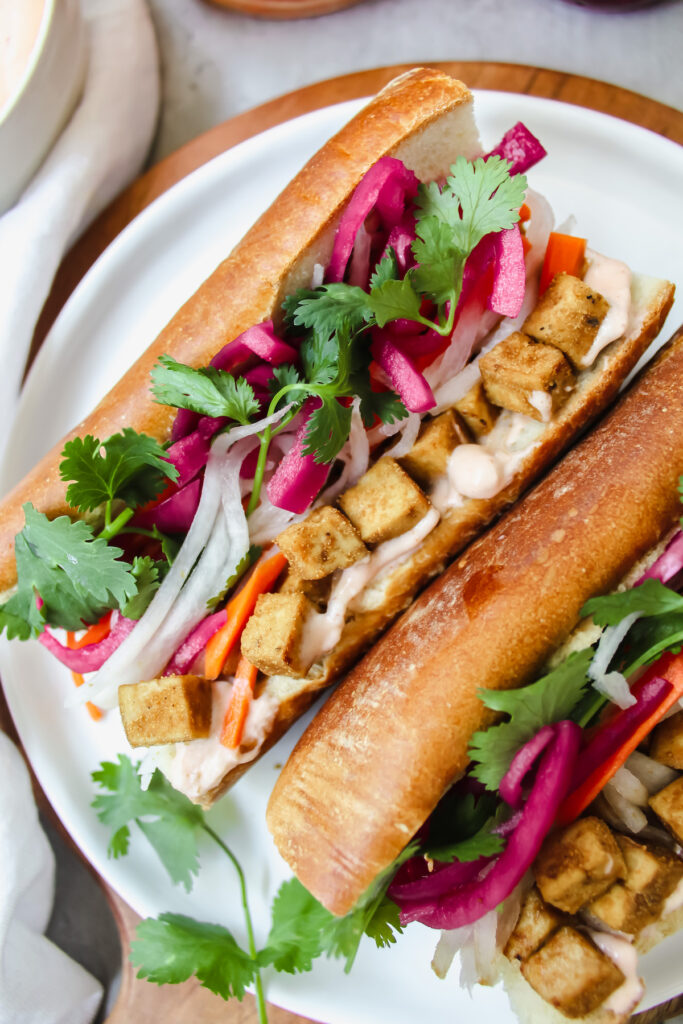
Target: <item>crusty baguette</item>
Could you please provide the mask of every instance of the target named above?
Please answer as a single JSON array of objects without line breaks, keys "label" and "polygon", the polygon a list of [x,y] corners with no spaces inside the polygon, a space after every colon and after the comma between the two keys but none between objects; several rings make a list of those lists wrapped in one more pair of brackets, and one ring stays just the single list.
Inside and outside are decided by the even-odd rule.
[{"label": "crusty baguette", "polygon": [[183,306],[135,364],[82,422],[57,444],[0,503],[0,594],[15,584],[14,538],[24,525],[22,505],[28,500],[51,518],[64,514],[74,515],[65,500],[66,485],[59,477],[60,454],[66,439],[89,433],[104,439],[126,425],[164,441],[168,437],[175,410],[154,403],[150,390],[150,371],[162,353],[193,366],[205,366],[223,346],[253,324],[279,316],[282,298],[300,286],[309,286],[315,263],[328,264],[339,213],[365,171],[384,154],[397,155],[425,181],[443,175],[457,152],[471,158],[481,152],[472,112],[472,96],[464,85],[441,71],[417,68],[395,79],[334,137],[304,167],[219,267]]},{"label": "crusty baguette", "polygon": [[300,740],[275,786],[267,812],[268,825],[282,854],[308,889],[335,914],[346,913],[374,878],[394,858],[431,812],[446,788],[466,769],[470,736],[492,720],[476,694],[479,687],[506,688],[530,682],[572,630],[588,597],[611,591],[675,523],[681,512],[676,482],[683,471],[683,332],[679,334],[607,417],[532,492],[433,584],[348,676]]}]

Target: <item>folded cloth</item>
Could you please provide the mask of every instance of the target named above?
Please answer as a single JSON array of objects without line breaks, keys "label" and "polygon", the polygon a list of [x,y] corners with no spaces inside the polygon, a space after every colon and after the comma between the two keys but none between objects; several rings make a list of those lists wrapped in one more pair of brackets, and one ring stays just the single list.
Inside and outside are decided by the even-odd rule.
[{"label": "folded cloth", "polygon": [[21,756],[8,738],[0,732],[0,777],[3,781],[0,791],[0,1024],[88,1024],[93,1018],[101,1001],[102,991],[100,984],[41,934],[47,926],[53,901],[55,868],[52,850],[40,826],[27,770]]},{"label": "folded cloth", "polygon": [[[14,412],[33,331],[63,254],[85,227],[139,171],[149,148],[156,123],[159,101],[159,79],[156,40],[145,0],[81,0],[89,43],[88,66],[83,95],[68,123],[19,201],[0,218],[0,407],[6,424]],[[0,446],[7,432],[1,431]]]}]

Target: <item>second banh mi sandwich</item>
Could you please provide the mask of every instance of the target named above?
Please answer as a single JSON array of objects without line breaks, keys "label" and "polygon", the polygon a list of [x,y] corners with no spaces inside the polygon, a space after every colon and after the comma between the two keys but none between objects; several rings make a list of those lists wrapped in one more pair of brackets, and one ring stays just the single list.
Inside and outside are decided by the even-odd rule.
[{"label": "second banh mi sandwich", "polygon": [[613,1024],[627,1020],[643,994],[636,955],[683,926],[683,598],[677,590],[683,583],[683,329],[612,410],[543,480],[429,587],[351,672],[304,732],[275,785],[266,816],[277,846],[304,886],[333,913],[344,916],[359,902],[375,908],[394,904],[395,923],[419,922],[442,932],[432,966],[442,978],[460,949],[464,984],[493,983],[502,976],[521,1020],[585,1019]]},{"label": "second banh mi sandwich", "polygon": [[524,125],[516,125],[482,158],[468,89],[443,73],[419,68],[393,81],[313,158],[97,408],[1,504],[0,580],[8,590],[0,621],[10,637],[37,638],[85,682],[73,700],[120,709],[129,743],[147,752],[142,770],[160,766],[176,788],[208,806],[368,647],[426,583],[529,486],[609,403],[661,327],[674,297],[671,283],[636,275],[616,257],[593,252],[582,240],[551,232],[552,216],[545,201],[528,188],[524,174],[545,152]]}]

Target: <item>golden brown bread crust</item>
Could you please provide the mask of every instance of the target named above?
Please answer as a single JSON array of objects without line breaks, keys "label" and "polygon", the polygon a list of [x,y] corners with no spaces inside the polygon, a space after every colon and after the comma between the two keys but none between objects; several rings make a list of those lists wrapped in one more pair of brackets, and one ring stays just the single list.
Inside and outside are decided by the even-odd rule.
[{"label": "golden brown bread crust", "polygon": [[538,486],[434,583],[350,674],[303,735],[276,784],[266,817],[279,849],[306,887],[334,913],[346,913],[382,868],[391,862],[432,810],[447,786],[462,773],[468,763],[467,746],[473,732],[489,723],[488,713],[477,697],[478,687],[505,688],[529,683],[578,622],[581,607],[590,596],[611,591],[630,569],[675,523],[680,512],[677,481],[683,470],[683,333],[678,336],[612,411]]},{"label": "golden brown bread crust", "polygon": [[[154,403],[149,389],[151,368],[164,353],[193,366],[206,365],[223,346],[253,324],[278,315],[282,299],[293,287],[310,282],[310,271],[316,259],[330,254],[333,232],[341,209],[369,165],[429,127],[436,119],[469,103],[472,96],[463,84],[442,72],[418,67],[394,80],[308,162],[226,259],[169,322],[159,336],[88,417],[57,443],[0,504],[0,594],[15,584],[14,538],[24,525],[22,506],[28,500],[51,518],[72,513],[65,500],[66,485],[59,477],[60,454],[66,439],[89,433],[104,439],[126,425],[164,441],[168,437],[175,410]],[[309,276],[303,281],[297,278],[303,272]]]}]

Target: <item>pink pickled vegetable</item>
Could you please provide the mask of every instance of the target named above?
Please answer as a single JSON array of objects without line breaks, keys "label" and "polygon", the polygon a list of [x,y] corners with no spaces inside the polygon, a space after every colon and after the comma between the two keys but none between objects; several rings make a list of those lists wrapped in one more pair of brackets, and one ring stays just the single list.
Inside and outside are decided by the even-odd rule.
[{"label": "pink pickled vegetable", "polygon": [[509,838],[505,849],[484,877],[464,883],[450,893],[433,899],[425,898],[406,903],[401,910],[401,921],[403,925],[417,919],[430,927],[449,930],[474,923],[505,900],[520,881],[532,863],[553,823],[557,809],[567,793],[580,742],[581,730],[572,721],[563,721],[553,726],[554,738],[550,745],[544,750],[532,789],[521,813],[518,826]]},{"label": "pink pickled vegetable", "polygon": [[664,551],[654,563],[639,579],[636,586],[648,579],[656,579],[663,583],[667,582],[683,570],[683,531],[678,531],[669,543]]},{"label": "pink pickled vegetable", "polygon": [[494,263],[494,275],[492,288],[488,301],[488,308],[501,315],[513,318],[517,317],[521,309],[526,287],[526,272],[521,234],[517,225],[493,235]]},{"label": "pink pickled vegetable", "polygon": [[71,671],[82,674],[99,670],[106,661],[120,645],[136,624],[136,620],[126,618],[116,611],[112,615],[112,628],[108,635],[97,643],[89,644],[81,648],[71,649],[60,642],[50,631],[48,627],[38,636],[38,640]]},{"label": "pink pickled vegetable", "polygon": [[414,265],[415,261],[411,246],[416,237],[414,216],[411,212],[407,211],[398,223],[391,230],[387,239],[385,249],[382,256],[387,255],[390,246],[394,251],[401,274]]},{"label": "pink pickled vegetable", "polygon": [[362,223],[356,236],[351,258],[348,284],[366,289],[368,285],[370,276],[370,263],[372,248],[372,236],[366,229]]},{"label": "pink pickled vegetable", "polygon": [[372,333],[373,340],[371,346],[371,350],[373,357],[386,373],[394,389],[410,412],[423,413],[434,407],[436,403],[433,393],[423,374],[417,369],[410,355],[400,346],[405,337],[395,338],[391,331],[384,329],[375,329]]},{"label": "pink pickled vegetable", "polygon": [[384,229],[390,233],[392,228],[398,224],[403,215],[406,200],[416,195],[419,182],[416,176],[400,161],[392,157],[386,156],[379,159],[364,176],[356,188],[342,217],[336,232],[331,259],[326,272],[326,281],[331,282],[342,282],[359,231],[372,210],[377,209]]},{"label": "pink pickled vegetable", "polygon": [[499,791],[501,798],[510,806],[516,809],[520,807],[523,798],[522,787],[525,779],[537,760],[540,754],[554,737],[554,730],[549,724],[538,731],[514,756],[508,770],[501,781]]},{"label": "pink pickled vegetable", "polygon": [[155,525],[162,533],[185,533],[189,531],[200,500],[202,484],[201,479],[197,478],[186,485],[152,508],[137,513],[135,520],[135,525],[144,529],[152,529]]},{"label": "pink pickled vegetable", "polygon": [[661,677],[648,678],[644,677],[631,686],[631,692],[636,699],[636,703],[625,709],[616,711],[612,718],[599,725],[593,737],[582,750],[572,780],[570,792],[574,791],[634,733],[641,723],[645,721],[671,690],[673,684]]},{"label": "pink pickled vegetable", "polygon": [[292,446],[281,461],[267,485],[267,493],[272,505],[294,513],[302,513],[308,508],[324,485],[330,472],[330,464],[316,463],[312,454],[303,454],[309,418],[320,404],[320,398],[310,398],[304,403],[300,425],[294,438]]},{"label": "pink pickled vegetable", "polygon": [[435,863],[432,872],[427,871],[425,858],[417,858],[425,866],[422,876],[403,883],[397,878],[391,883],[387,895],[401,908],[415,900],[432,899],[445,894],[457,887],[473,880],[492,859],[488,857],[481,857],[471,862],[462,862],[456,861],[451,864],[442,865]]},{"label": "pink pickled vegetable", "polygon": [[497,155],[511,163],[510,174],[523,173],[547,155],[546,151],[539,141],[526,127],[523,123],[519,122],[506,132],[498,145],[486,155],[485,159],[492,156]]},{"label": "pink pickled vegetable", "polygon": [[175,653],[164,671],[163,675],[182,675],[188,673],[194,662],[199,655],[205,648],[209,640],[227,621],[227,612],[225,608],[204,619],[185,639]]}]

